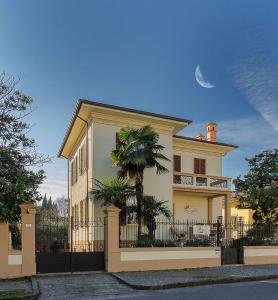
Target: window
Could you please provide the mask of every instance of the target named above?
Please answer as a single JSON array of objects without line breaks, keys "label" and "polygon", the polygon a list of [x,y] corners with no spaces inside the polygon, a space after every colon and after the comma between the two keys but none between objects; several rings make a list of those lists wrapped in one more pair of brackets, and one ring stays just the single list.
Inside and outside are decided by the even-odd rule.
[{"label": "window", "polygon": [[197,174],[206,174],[206,160],[204,159],[194,158],[194,173]]},{"label": "window", "polygon": [[174,163],[174,172],[181,172],[181,156],[179,155],[174,155],[173,159]]},{"label": "window", "polygon": [[83,200],[81,200],[80,203],[80,226],[83,227],[84,225],[84,207]]},{"label": "window", "polygon": [[[181,156],[179,155],[174,155],[173,158],[173,166],[174,172],[181,172]],[[174,183],[180,184],[181,182],[181,176],[179,175],[174,175]]]},{"label": "window", "polygon": [[74,176],[74,183],[76,183],[78,179],[78,156],[75,157],[75,161]]},{"label": "window", "polygon": [[71,164],[71,185],[75,184],[74,183],[74,160]]},{"label": "window", "polygon": [[84,143],[81,148],[80,151],[80,175],[81,175],[86,171],[87,167],[87,150],[86,152],[87,148],[86,149],[87,145],[88,144]]}]

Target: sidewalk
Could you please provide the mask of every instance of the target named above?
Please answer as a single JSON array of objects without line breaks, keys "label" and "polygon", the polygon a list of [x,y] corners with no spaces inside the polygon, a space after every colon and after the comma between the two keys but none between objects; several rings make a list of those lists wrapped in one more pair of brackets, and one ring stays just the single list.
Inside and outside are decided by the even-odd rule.
[{"label": "sidewalk", "polygon": [[112,275],[122,282],[135,289],[160,289],[191,286],[210,284],[234,282],[244,281],[263,280],[267,279],[278,278],[278,265],[263,265],[255,266],[233,265],[228,265],[219,267],[196,269],[180,270],[137,272],[127,272],[113,273]]}]

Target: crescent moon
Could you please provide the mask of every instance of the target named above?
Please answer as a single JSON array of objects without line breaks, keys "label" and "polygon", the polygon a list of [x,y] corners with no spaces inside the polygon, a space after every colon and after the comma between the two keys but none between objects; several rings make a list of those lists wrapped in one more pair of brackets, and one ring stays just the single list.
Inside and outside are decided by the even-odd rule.
[{"label": "crescent moon", "polygon": [[196,80],[199,84],[201,86],[205,88],[214,88],[214,84],[213,86],[209,81],[205,80],[201,72],[201,71],[199,64],[196,68],[195,72],[195,76]]}]

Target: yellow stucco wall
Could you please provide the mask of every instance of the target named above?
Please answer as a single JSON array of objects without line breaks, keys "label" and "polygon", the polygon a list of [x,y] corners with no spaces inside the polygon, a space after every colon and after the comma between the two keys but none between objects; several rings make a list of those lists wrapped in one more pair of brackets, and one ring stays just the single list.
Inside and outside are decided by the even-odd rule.
[{"label": "yellow stucco wall", "polygon": [[[253,217],[252,219],[253,211],[250,209],[238,209],[236,206],[238,205],[238,201],[236,199],[232,199],[231,206],[231,217],[234,218],[243,218],[243,221],[249,223],[253,223]],[[224,211],[224,208],[223,209]]]},{"label": "yellow stucco wall", "polygon": [[[117,169],[112,167],[113,162],[109,154],[111,149],[115,148],[116,136],[116,132],[119,132],[122,127],[110,124],[94,123],[93,126],[93,166],[94,178],[100,179],[103,178],[109,178],[116,175]],[[158,200],[168,201],[170,210],[172,206],[172,180],[173,176],[172,169],[172,162],[163,162],[163,165],[169,169],[169,173],[160,175],[156,175],[155,169],[147,169],[144,174],[144,194],[155,196]],[[170,159],[172,159],[172,136],[167,134],[160,133],[160,138],[159,143],[165,147],[163,154]],[[103,216],[103,208],[98,205],[95,205],[95,217]]]},{"label": "yellow stucco wall", "polygon": [[[174,216],[176,220],[199,220],[208,221],[208,196],[199,196],[192,193],[175,191],[174,193],[173,200]],[[221,210],[222,206],[222,198],[221,197],[213,199],[212,210],[212,220],[217,220],[217,216],[221,216],[222,212]]]},{"label": "yellow stucco wall", "polygon": [[181,157],[181,172],[188,173],[194,173],[194,158],[206,159],[206,174],[209,175],[218,176],[222,176],[222,156],[218,154],[213,154],[202,152],[193,151],[181,150],[174,150],[174,154],[182,156]]}]

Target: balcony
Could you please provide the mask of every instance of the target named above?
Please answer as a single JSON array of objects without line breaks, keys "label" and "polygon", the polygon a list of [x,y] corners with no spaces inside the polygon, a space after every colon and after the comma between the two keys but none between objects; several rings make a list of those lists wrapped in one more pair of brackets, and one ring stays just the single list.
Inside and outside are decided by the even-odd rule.
[{"label": "balcony", "polygon": [[212,176],[206,175],[195,174],[187,173],[175,172],[173,178],[173,183],[175,187],[187,188],[198,189],[205,189],[225,191],[230,191],[231,189],[231,178],[229,177]]}]

